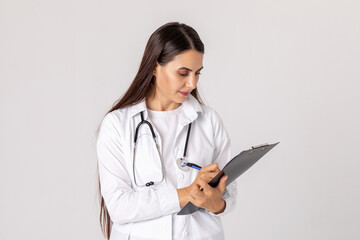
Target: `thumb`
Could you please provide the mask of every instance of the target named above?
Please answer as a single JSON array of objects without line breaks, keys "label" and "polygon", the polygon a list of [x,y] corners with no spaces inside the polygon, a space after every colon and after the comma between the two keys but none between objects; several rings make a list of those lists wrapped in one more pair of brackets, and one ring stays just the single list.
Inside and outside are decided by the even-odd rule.
[{"label": "thumb", "polygon": [[228,177],[228,175],[224,175],[220,180],[219,185],[218,183],[218,188],[221,192],[222,194],[224,191],[226,186],[226,182]]}]

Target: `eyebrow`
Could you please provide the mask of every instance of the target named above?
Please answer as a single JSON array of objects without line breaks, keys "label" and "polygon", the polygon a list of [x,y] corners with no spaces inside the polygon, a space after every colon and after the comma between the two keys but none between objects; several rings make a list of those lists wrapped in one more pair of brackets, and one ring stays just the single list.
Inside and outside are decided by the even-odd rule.
[{"label": "eyebrow", "polygon": [[[182,67],[178,69],[185,69],[191,71],[193,70],[186,67]],[[201,71],[199,70],[203,69],[203,65],[201,68],[196,71]]]}]

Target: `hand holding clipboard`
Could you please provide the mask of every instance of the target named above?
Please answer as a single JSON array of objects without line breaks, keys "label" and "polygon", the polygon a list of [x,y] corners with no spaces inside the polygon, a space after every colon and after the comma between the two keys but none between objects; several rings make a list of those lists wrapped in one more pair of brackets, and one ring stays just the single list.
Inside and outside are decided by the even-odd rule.
[{"label": "hand holding clipboard", "polygon": [[[217,186],[219,182],[221,177],[226,174],[228,177],[226,182],[226,186],[228,185],[252,166],[261,158],[275,146],[280,143],[278,142],[274,144],[264,144],[252,147],[251,149],[243,151],[237,155],[225,165],[223,169],[208,183],[210,186],[215,187]],[[185,205],[177,215],[185,215],[190,214],[197,211],[197,210],[201,209],[190,202],[186,205]]]}]

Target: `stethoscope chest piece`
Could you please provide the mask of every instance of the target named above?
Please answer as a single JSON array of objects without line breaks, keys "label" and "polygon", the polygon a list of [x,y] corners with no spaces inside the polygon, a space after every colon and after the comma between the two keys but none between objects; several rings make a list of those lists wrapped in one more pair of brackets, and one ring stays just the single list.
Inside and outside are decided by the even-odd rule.
[{"label": "stethoscope chest piece", "polygon": [[178,158],[176,161],[177,165],[181,170],[185,171],[189,171],[190,168],[184,164],[186,162],[186,158],[185,158],[181,157],[183,158]]}]

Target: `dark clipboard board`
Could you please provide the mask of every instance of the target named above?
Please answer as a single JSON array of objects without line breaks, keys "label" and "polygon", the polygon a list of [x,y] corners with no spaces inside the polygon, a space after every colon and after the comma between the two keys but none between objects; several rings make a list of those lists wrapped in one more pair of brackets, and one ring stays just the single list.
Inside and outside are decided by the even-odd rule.
[{"label": "dark clipboard board", "polygon": [[[228,185],[245,172],[259,160],[268,152],[280,142],[272,144],[263,144],[252,147],[248,150],[243,151],[231,159],[224,167],[208,184],[213,187],[217,186],[220,180],[223,175],[228,175],[228,178],[226,182],[226,186]],[[201,208],[194,205],[194,204],[190,202],[181,209],[177,215],[185,215],[193,213],[203,208]]]}]

